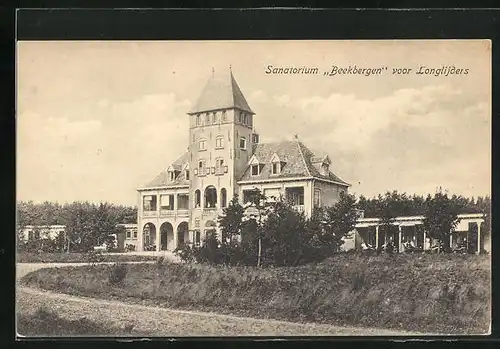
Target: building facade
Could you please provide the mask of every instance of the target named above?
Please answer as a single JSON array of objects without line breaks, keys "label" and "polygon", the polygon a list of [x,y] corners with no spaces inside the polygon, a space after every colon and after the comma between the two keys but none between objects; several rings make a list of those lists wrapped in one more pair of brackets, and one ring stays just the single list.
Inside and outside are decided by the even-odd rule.
[{"label": "building facade", "polygon": [[180,243],[201,244],[208,233],[217,229],[217,218],[236,194],[243,205],[258,188],[267,197],[284,197],[292,203],[296,209],[310,216],[314,206],[331,205],[338,201],[342,192],[347,192],[349,185],[330,170],[332,162],[328,155],[315,153],[308,148],[296,137],[292,140],[280,142],[262,143],[254,128],[256,116],[248,104],[230,69],[228,74],[212,74],[193,109],[187,113],[189,122],[187,151],[170,164],[148,183],[138,189],[138,229],[137,250],[174,250]]}]

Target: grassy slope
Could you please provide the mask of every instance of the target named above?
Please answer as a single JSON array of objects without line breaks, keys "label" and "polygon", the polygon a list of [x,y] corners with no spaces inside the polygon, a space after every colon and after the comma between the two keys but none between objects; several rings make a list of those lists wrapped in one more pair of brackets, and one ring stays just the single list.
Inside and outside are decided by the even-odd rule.
[{"label": "grassy slope", "polygon": [[489,327],[490,293],[489,256],[407,255],[380,256],[340,255],[324,263],[293,268],[258,269],[245,267],[231,268],[190,265],[130,265],[123,286],[112,286],[108,283],[111,266],[77,267],[58,269],[42,269],[24,277],[23,281],[30,285],[66,293],[153,303],[171,307],[206,310],[250,316],[346,325],[401,329],[411,331],[451,333],[486,333]]},{"label": "grassy slope", "polygon": [[[88,258],[86,253],[17,253],[16,259],[18,263],[69,263],[88,262]],[[159,257],[150,256],[132,255],[125,254],[119,255],[108,255],[104,254],[103,262],[117,262],[148,261],[155,260]]]},{"label": "grassy slope", "polygon": [[116,335],[131,335],[132,328],[127,329],[117,328],[100,323],[98,323],[82,318],[78,320],[69,320],[60,317],[50,310],[39,308],[35,313],[31,314],[22,313],[17,315],[17,334],[28,337],[37,336],[79,336]]}]

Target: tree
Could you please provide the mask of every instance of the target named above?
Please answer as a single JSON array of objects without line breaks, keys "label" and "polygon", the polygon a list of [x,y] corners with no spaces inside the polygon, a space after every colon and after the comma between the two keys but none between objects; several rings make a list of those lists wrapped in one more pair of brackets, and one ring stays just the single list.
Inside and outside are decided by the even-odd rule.
[{"label": "tree", "polygon": [[341,193],[340,199],[335,205],[315,209],[309,222],[309,226],[316,235],[317,249],[319,249],[324,256],[326,256],[339,251],[344,242],[343,238],[354,229],[358,216],[356,200],[353,194]]},{"label": "tree", "polygon": [[[381,220],[381,226],[386,246],[392,251],[393,246],[387,246],[391,241],[394,246],[394,237],[397,231],[397,227],[393,223],[396,217],[402,213],[403,209],[403,201],[397,191],[391,192],[386,192],[384,196],[379,195],[378,199],[380,204],[378,211],[378,216]],[[390,241],[386,241],[389,237]]]},{"label": "tree", "polygon": [[263,262],[276,266],[294,266],[300,263],[304,256],[304,252],[309,248],[312,237],[310,229],[307,229],[306,218],[302,212],[298,212],[290,205],[280,200],[269,204],[270,210],[262,224],[262,248]]},{"label": "tree", "polygon": [[240,235],[241,231],[244,214],[244,209],[242,205],[240,205],[237,194],[235,195],[226,208],[223,209],[222,215],[218,217],[218,224],[221,230],[222,242],[223,244],[232,242],[235,237]]},{"label": "tree", "polygon": [[453,200],[447,197],[449,196],[440,190],[432,197],[429,196],[426,201],[426,209],[424,221],[424,228],[428,235],[433,238],[439,240],[438,253],[441,247],[446,251],[450,249],[449,244],[445,243],[448,240],[451,233],[458,223],[458,215],[464,204],[456,198]]}]

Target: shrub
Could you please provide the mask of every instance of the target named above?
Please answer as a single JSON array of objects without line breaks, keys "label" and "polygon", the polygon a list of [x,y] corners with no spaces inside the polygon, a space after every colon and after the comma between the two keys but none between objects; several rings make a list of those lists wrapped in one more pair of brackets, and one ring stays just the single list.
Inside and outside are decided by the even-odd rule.
[{"label": "shrub", "polygon": [[195,261],[194,260],[194,256],[193,249],[189,245],[185,243],[181,243],[173,252],[176,256],[180,258],[183,262],[187,263]]},{"label": "shrub", "polygon": [[101,250],[92,250],[86,254],[86,259],[89,264],[94,265],[97,263],[103,262],[105,258]]},{"label": "shrub", "polygon": [[127,244],[125,248],[126,252],[131,252],[135,251],[136,248],[135,245],[131,244]]},{"label": "shrub", "polygon": [[120,264],[114,263],[116,264],[113,264],[110,271],[108,280],[110,285],[121,285],[124,281],[127,275],[128,270],[126,265],[124,264]]}]

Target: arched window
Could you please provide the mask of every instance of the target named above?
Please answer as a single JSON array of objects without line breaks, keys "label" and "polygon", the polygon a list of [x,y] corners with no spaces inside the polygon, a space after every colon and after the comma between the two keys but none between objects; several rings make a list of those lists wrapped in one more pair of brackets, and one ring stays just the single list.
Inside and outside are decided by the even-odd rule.
[{"label": "arched window", "polygon": [[201,124],[201,118],[200,114],[197,114],[196,117],[196,126],[200,126]]},{"label": "arched window", "polygon": [[213,186],[209,186],[205,189],[204,200],[204,207],[207,208],[215,208],[217,203],[217,191],[215,187]]},{"label": "arched window", "polygon": [[226,207],[227,203],[227,192],[225,188],[222,188],[221,191],[221,198],[220,203],[221,201],[221,207]]},{"label": "arched window", "polygon": [[201,206],[201,192],[199,189],[195,191],[195,207],[198,208]]}]

